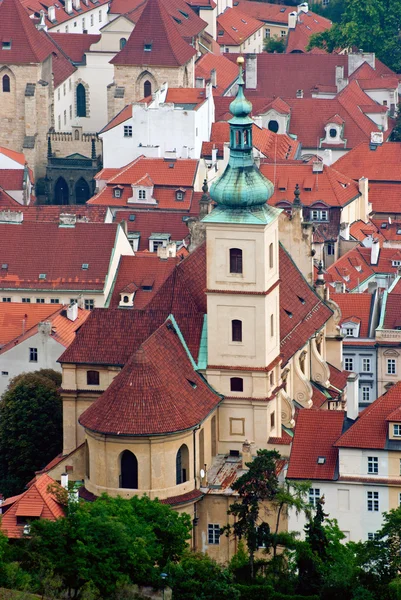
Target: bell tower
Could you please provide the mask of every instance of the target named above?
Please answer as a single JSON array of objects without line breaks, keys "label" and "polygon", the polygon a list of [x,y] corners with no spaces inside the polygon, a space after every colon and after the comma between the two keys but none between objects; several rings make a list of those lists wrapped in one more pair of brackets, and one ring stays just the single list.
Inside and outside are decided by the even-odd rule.
[{"label": "bell tower", "polygon": [[274,391],[279,382],[280,345],[279,314],[278,217],[281,211],[266,204],[273,193],[273,184],[261,174],[253,159],[251,104],[244,96],[244,82],[242,74],[243,57],[239,57],[238,94],[230,105],[230,158],[224,173],[211,187],[210,196],[218,206],[202,220],[206,226],[207,263],[208,359],[207,377],[212,386],[226,397],[219,410],[219,452],[242,446],[245,439],[253,440],[257,447],[265,447],[270,436],[281,430],[281,417]]}]

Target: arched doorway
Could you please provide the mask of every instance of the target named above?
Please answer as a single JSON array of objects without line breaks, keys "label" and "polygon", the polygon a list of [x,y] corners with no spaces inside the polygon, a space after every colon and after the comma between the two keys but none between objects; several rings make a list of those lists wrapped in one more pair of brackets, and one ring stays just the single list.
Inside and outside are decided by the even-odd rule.
[{"label": "arched doorway", "polygon": [[138,489],[138,462],[136,457],[131,451],[125,450],[121,455],[121,461],[120,476],[119,487],[122,488],[134,489]]},{"label": "arched doorway", "polygon": [[145,98],[152,95],[152,86],[150,81],[148,80],[147,79],[144,83],[144,96]]},{"label": "arched doorway", "polygon": [[56,183],[54,190],[54,198],[55,204],[64,205],[69,203],[69,189],[68,185],[66,181],[63,177],[59,177]]},{"label": "arched doorway", "polygon": [[76,203],[79,204],[85,204],[90,197],[90,191],[89,186],[85,179],[81,177],[76,183],[75,186],[75,195]]}]

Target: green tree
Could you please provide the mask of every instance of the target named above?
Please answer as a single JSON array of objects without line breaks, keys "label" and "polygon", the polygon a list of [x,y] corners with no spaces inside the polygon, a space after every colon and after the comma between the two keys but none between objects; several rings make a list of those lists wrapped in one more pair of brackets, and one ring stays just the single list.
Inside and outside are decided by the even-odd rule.
[{"label": "green tree", "polygon": [[42,468],[62,450],[62,404],[58,389],[61,381],[58,373],[47,370],[22,374],[13,379],[0,401],[0,490],[6,497],[22,492],[25,487],[36,471]]},{"label": "green tree", "polygon": [[358,49],[362,49],[366,52],[372,52],[389,67],[397,72],[401,71],[401,47],[400,40],[401,18],[401,0],[344,0],[344,11],[340,22],[335,24],[328,30],[311,36],[307,50],[317,47],[322,48],[329,52],[339,49],[356,47]]},{"label": "green tree", "polygon": [[323,523],[327,516],[323,510],[324,499],[320,499],[317,504],[315,515],[310,515],[309,521],[305,526],[305,541],[298,544],[297,553],[297,563],[299,575],[298,580],[298,592],[305,595],[318,593],[322,587],[323,564],[327,557],[328,538]]},{"label": "green tree", "polygon": [[[257,455],[253,461],[245,464],[248,468],[247,472],[237,479],[232,486],[233,491],[237,491],[240,499],[229,506],[228,514],[235,517],[235,524],[226,526],[221,530],[229,536],[231,532],[240,539],[245,539],[248,549],[251,578],[254,579],[254,556],[257,549],[263,545],[267,548],[271,547],[272,542],[270,528],[267,522],[260,518],[261,503],[272,501],[276,496],[279,490],[279,484],[277,474],[277,464],[280,454],[276,451],[258,450]],[[268,509],[264,505],[265,513]]]},{"label": "green tree", "polygon": [[267,38],[264,43],[264,51],[268,52],[269,53],[284,53],[286,48],[286,38],[280,38],[277,36],[272,36],[274,37]]}]

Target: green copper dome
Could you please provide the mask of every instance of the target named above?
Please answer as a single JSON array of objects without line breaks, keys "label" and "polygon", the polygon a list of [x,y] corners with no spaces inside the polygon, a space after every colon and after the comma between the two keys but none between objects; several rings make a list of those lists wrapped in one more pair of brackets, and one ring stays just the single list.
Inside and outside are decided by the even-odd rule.
[{"label": "green copper dome", "polygon": [[210,191],[211,198],[220,206],[226,206],[232,208],[244,208],[262,205],[272,196],[274,189],[273,184],[261,174],[254,162],[253,157],[252,131],[253,121],[250,116],[252,105],[244,96],[244,81],[242,75],[242,66],[243,60],[241,56],[238,60],[240,67],[238,82],[238,91],[236,97],[230,104],[230,111],[234,117],[229,121],[230,127],[230,156],[228,164],[222,176],[212,184]]}]

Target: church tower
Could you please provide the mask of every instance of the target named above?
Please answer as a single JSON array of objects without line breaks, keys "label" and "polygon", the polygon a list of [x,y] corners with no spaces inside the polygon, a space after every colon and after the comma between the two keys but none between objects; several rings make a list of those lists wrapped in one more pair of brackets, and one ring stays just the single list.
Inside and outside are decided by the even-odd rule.
[{"label": "church tower", "polygon": [[251,104],[245,97],[242,71],[243,57],[239,61],[238,94],[229,107],[233,116],[230,122],[230,159],[224,173],[211,187],[210,196],[218,206],[202,220],[206,225],[207,269],[208,358],[207,377],[210,384],[226,398],[219,409],[219,453],[241,448],[246,439],[254,441],[257,448],[266,447],[268,438],[281,434],[281,416],[274,389],[279,385],[280,367],[278,229],[278,217],[281,211],[266,204],[273,193],[273,184],[261,174],[253,159]]}]

